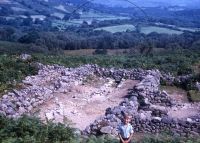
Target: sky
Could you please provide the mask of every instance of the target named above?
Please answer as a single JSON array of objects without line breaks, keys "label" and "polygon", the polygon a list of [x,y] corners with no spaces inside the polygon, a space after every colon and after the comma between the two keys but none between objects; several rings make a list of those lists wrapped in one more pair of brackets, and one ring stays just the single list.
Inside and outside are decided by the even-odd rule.
[{"label": "sky", "polygon": [[[176,5],[180,6],[193,7],[199,6],[200,8],[200,0],[129,0],[136,4],[140,6],[152,6],[150,7],[159,6],[172,6]],[[131,6],[130,3],[126,2],[126,0],[92,0],[97,3],[106,4],[112,6],[114,6],[118,5],[126,7],[127,6]]]}]

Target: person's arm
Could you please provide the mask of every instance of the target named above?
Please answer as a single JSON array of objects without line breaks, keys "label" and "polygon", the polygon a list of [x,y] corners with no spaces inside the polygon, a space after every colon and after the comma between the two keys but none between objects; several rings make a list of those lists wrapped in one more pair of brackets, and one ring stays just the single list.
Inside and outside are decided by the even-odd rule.
[{"label": "person's arm", "polygon": [[130,142],[133,136],[134,130],[133,132],[133,128],[134,127],[130,126],[130,135],[128,141],[127,139],[127,143]]},{"label": "person's arm", "polygon": [[128,140],[127,139],[127,143],[130,142],[133,136],[133,134],[132,132]]},{"label": "person's arm", "polygon": [[120,139],[123,143],[125,143],[125,142],[121,136],[122,135],[118,134]]}]

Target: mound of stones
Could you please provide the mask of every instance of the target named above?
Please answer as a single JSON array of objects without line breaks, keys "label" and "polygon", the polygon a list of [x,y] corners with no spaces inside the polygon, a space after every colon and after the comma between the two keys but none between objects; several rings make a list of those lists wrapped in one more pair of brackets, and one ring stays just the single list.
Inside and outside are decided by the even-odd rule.
[{"label": "mound of stones", "polygon": [[68,68],[56,65],[45,65],[37,63],[39,70],[37,75],[27,77],[23,80],[24,88],[20,89],[15,89],[2,96],[0,100],[0,114],[2,114],[12,118],[17,118],[24,114],[30,114],[32,110],[38,107],[38,106],[55,97],[57,93],[67,93],[72,87],[83,83],[87,77],[93,75],[105,78],[113,78],[117,84],[120,84],[121,80],[126,79],[137,80],[141,81],[137,85],[130,90],[129,97],[125,99],[120,105],[113,108],[108,108],[105,113],[105,115],[96,120],[96,121],[86,128],[85,133],[98,135],[101,134],[117,134],[117,127],[121,122],[122,112],[131,115],[133,120],[131,122],[134,128],[135,132],[144,132],[157,133],[163,131],[169,130],[175,135],[183,136],[196,135],[200,135],[200,116],[198,115],[182,120],[177,120],[169,117],[167,113],[169,108],[177,106],[177,103],[171,99],[167,93],[159,90],[160,82],[161,77],[167,80],[166,76],[164,76],[157,70],[153,70],[133,69],[129,70],[112,68],[102,68],[96,65],[86,65],[76,68]]},{"label": "mound of stones", "polygon": [[[33,76],[28,76],[22,81],[24,85],[24,89],[15,89],[2,96],[0,100],[0,113],[9,117],[15,118],[20,116],[24,114],[28,114],[35,108],[47,101],[53,98],[55,92],[62,93],[68,92],[72,86],[78,85],[83,83],[86,78],[91,75],[97,75],[103,77],[110,77],[115,79],[116,83],[120,83],[123,78],[136,79],[140,80],[144,76],[148,74],[148,72],[144,70],[140,69],[134,69],[130,70],[118,69],[110,68],[112,69],[101,68],[96,65],[86,65],[76,68],[68,68],[61,66],[55,65],[49,66],[51,65],[45,65],[38,63],[35,64],[39,69],[38,74]],[[21,55],[21,58],[25,60],[30,57],[27,55]]]},{"label": "mound of stones", "polygon": [[22,82],[26,86],[22,89],[17,90],[15,89],[2,96],[0,100],[0,113],[9,117],[11,117],[15,118],[20,116],[26,113],[27,114],[29,113],[35,108],[54,97],[54,93],[57,92],[64,93],[62,92],[67,92],[72,86],[77,85],[82,83],[84,79],[85,78],[89,75],[94,74],[94,68],[90,65],[86,65],[82,67],[76,68],[67,68],[60,66],[55,65],[51,66],[47,65],[47,66],[41,64],[37,64],[39,71],[37,75],[31,76],[26,77]]},{"label": "mound of stones", "polygon": [[113,108],[108,108],[105,113],[105,115],[95,120],[96,121],[86,128],[85,133],[97,135],[106,134],[110,134],[117,135],[117,131],[118,125],[120,125],[122,121],[124,112],[132,117],[131,123],[133,126],[135,132],[150,133],[170,132],[175,136],[182,136],[186,137],[191,136],[200,136],[200,115],[193,116],[181,119],[174,119],[168,116],[168,112],[169,110],[178,106],[187,106],[183,103],[181,104],[172,100],[169,96],[165,91],[159,91],[160,81],[161,75],[159,71],[155,70],[156,71],[148,71],[148,75],[139,77],[142,79],[129,93],[129,98],[126,98],[120,105]]}]

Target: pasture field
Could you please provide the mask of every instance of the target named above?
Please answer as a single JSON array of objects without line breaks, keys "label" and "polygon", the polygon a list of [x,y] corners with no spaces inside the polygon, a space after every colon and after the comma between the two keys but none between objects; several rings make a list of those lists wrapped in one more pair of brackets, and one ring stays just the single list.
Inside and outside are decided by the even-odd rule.
[{"label": "pasture field", "polygon": [[175,28],[180,30],[181,31],[187,31],[192,32],[196,32],[200,31],[200,28],[194,28],[190,27],[192,28],[188,27],[180,27],[175,25],[171,25],[162,23],[155,23],[155,25],[162,26],[166,26],[170,28]]},{"label": "pasture field", "polygon": [[[65,50],[65,52],[64,52],[66,56],[89,56],[87,55],[91,56],[94,55],[95,49],[82,49],[78,50]],[[130,49],[107,49],[107,55],[125,55],[125,54],[130,52]]]},{"label": "pasture field", "polygon": [[[94,55],[95,49],[80,49],[78,50],[65,50],[64,53],[66,56],[90,56]],[[140,52],[134,49],[107,49],[107,54],[105,55],[116,56],[129,55]],[[162,48],[155,48],[154,47],[153,52],[157,54],[157,53],[161,53],[159,54],[167,52],[167,50]]]},{"label": "pasture field", "polygon": [[[54,20],[53,24],[51,25],[54,26],[66,27],[69,26],[79,26],[84,22],[82,21],[86,21],[89,25],[94,20],[98,21],[111,20],[115,20],[119,19],[122,20],[127,19],[131,19],[128,17],[118,16],[102,13],[95,12],[89,11],[91,12],[85,12],[81,14],[80,19],[74,19],[66,21],[60,20]],[[59,16],[60,18],[64,18],[60,16],[62,16],[63,15],[56,15]]]},{"label": "pasture field", "polygon": [[185,31],[196,32],[200,31],[200,28],[189,28],[179,27],[177,28],[183,31]]},{"label": "pasture field", "polygon": [[141,33],[148,34],[153,33],[151,32],[155,32],[161,34],[162,33],[167,34],[171,34],[169,35],[174,34],[175,34],[179,35],[183,33],[182,31],[172,30],[173,29],[159,27],[153,26],[143,26],[145,27],[141,27]]},{"label": "pasture field", "polygon": [[135,31],[135,26],[134,26],[130,24],[126,24],[122,25],[112,26],[97,28],[93,30],[103,30],[113,33],[122,32],[126,32],[127,30],[134,31]]}]

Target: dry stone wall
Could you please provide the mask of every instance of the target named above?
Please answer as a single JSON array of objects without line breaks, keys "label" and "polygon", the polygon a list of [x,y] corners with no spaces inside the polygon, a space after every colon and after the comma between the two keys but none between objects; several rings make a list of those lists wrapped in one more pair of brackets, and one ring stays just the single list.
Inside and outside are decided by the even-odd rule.
[{"label": "dry stone wall", "polygon": [[163,131],[171,131],[174,135],[181,136],[194,136],[200,135],[200,115],[192,116],[185,119],[178,120],[168,116],[168,110],[180,105],[171,99],[165,91],[160,91],[159,87],[160,85],[160,77],[164,78],[158,70],[151,70],[133,69],[129,70],[110,68],[102,68],[96,65],[86,65],[76,68],[66,68],[62,66],[55,65],[51,66],[37,63],[37,65],[40,69],[37,75],[33,76],[28,76],[24,81],[23,79],[24,88],[19,90],[15,89],[4,95],[0,100],[0,113],[10,117],[16,118],[24,114],[28,114],[35,108],[54,97],[54,93],[66,93],[72,86],[82,84],[87,77],[91,75],[97,75],[103,77],[109,77],[115,79],[115,83],[120,83],[122,79],[140,80],[140,83],[131,89],[129,94],[129,98],[124,99],[124,101],[114,108],[109,108],[105,111],[105,115],[95,120],[96,121],[86,128],[85,133],[98,135],[99,134],[117,134],[117,126],[121,123],[122,113],[126,113],[132,116],[131,124],[133,125],[135,132],[142,132],[157,133]]},{"label": "dry stone wall", "polygon": [[80,84],[90,75],[98,75],[104,77],[110,77],[114,78],[116,82],[120,82],[123,78],[138,79],[142,79],[142,77],[149,73],[140,69],[127,70],[119,69],[113,69],[115,68],[109,69],[101,68],[96,65],[86,65],[76,68],[66,68],[62,66],[55,65],[51,66],[38,63],[36,65],[39,69],[38,75],[32,76],[28,76],[23,80],[24,88],[19,90],[15,89],[11,91],[4,95],[0,100],[0,113],[9,117],[14,117],[12,118],[18,117],[25,113],[27,114],[35,108],[42,104],[49,99],[53,98],[55,92],[63,93],[69,91],[72,86]]},{"label": "dry stone wall", "polygon": [[[191,136],[200,136],[200,115],[192,116],[185,119],[179,119],[171,118],[168,114],[168,110],[172,108],[176,108],[176,106],[180,106],[187,107],[183,104],[177,103],[170,98],[166,91],[159,91],[160,81],[160,77],[162,76],[159,71],[155,70],[156,71],[152,70],[145,73],[140,76],[141,82],[134,87],[131,91],[129,96],[130,98],[126,98],[120,105],[113,108],[108,108],[105,113],[105,115],[86,128],[85,132],[91,134],[96,134],[94,135],[103,134],[112,134],[117,135],[117,128],[121,123],[123,116],[123,112],[133,117],[131,123],[133,126],[135,132],[154,133],[164,132],[169,131],[175,136],[182,136],[186,137]],[[186,104],[189,105],[191,104]]]},{"label": "dry stone wall", "polygon": [[18,117],[22,115],[22,114],[29,113],[33,108],[37,107],[53,97],[55,92],[60,92],[60,93],[69,91],[71,87],[71,86],[81,84],[85,77],[94,73],[93,67],[90,65],[86,65],[82,67],[76,68],[67,68],[60,66],[55,65],[53,66],[47,66],[40,64],[37,65],[40,69],[37,75],[33,76],[29,76],[24,79],[23,82],[25,86],[23,89],[17,90],[15,89],[4,95],[3,96],[0,100],[0,113],[5,115],[9,117]]}]

